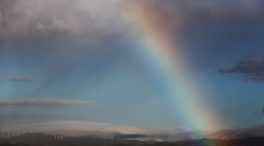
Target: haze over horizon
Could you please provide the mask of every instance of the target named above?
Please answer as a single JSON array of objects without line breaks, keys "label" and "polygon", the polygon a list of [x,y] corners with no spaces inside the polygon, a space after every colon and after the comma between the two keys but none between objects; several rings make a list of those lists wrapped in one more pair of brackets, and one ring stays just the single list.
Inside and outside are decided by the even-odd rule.
[{"label": "haze over horizon", "polygon": [[0,131],[11,125],[21,126],[26,125],[43,124],[72,121],[83,123],[98,123],[101,129],[115,128],[130,131],[143,131],[147,129],[178,129],[190,131],[216,131],[226,129],[244,128],[264,124],[263,110],[264,104],[264,18],[264,3],[260,0],[236,0],[231,2],[226,0],[165,0],[99,0],[95,1],[91,0],[0,0],[0,125]]}]

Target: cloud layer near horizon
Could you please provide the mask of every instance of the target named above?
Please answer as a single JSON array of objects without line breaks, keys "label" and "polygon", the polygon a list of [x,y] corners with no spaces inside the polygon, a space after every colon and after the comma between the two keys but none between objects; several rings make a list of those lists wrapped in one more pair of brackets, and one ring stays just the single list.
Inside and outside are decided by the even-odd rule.
[{"label": "cloud layer near horizon", "polygon": [[[23,98],[19,99],[0,99],[0,127],[8,123],[16,124],[25,122],[26,123],[34,122],[47,121],[60,120],[65,119],[69,119],[73,118],[76,113],[75,112],[79,111],[76,109],[81,109],[85,107],[92,106],[96,104],[96,102],[91,100],[83,100],[74,98],[70,99],[41,98]],[[64,110],[68,109],[72,109],[68,112],[66,114]]]},{"label": "cloud layer near horizon", "polygon": [[[8,132],[14,132],[21,131],[28,132],[33,130],[33,132],[56,133],[62,134],[61,133],[62,131],[64,135],[76,136],[80,136],[89,134],[108,134],[114,133],[131,134],[155,134],[166,133],[177,134],[181,134],[189,132],[195,132],[185,128],[171,129],[150,128],[146,128],[130,126],[121,125],[106,123],[96,122],[74,121],[52,121],[54,122],[50,122],[34,123],[29,124],[7,125],[0,125],[0,130]],[[94,131],[97,131],[97,133],[94,133]]]}]

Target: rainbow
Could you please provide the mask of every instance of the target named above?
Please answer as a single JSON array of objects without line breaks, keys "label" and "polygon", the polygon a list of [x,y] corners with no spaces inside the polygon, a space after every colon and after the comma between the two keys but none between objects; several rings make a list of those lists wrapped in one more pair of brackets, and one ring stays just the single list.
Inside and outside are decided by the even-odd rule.
[{"label": "rainbow", "polygon": [[200,86],[195,83],[194,77],[190,73],[186,72],[186,68],[187,64],[184,59],[184,55],[179,48],[164,25],[160,20],[161,16],[150,6],[141,3],[135,2],[128,3],[128,19],[135,29],[137,33],[138,47],[140,52],[145,57],[146,61],[154,65],[162,76],[164,86],[166,86],[168,94],[172,101],[175,105],[177,111],[184,115],[185,115],[184,120],[189,124],[189,128],[205,132],[201,133],[204,136],[208,136],[211,131],[219,130],[223,128],[224,122],[220,120],[216,113],[209,102],[205,97],[205,95]]}]

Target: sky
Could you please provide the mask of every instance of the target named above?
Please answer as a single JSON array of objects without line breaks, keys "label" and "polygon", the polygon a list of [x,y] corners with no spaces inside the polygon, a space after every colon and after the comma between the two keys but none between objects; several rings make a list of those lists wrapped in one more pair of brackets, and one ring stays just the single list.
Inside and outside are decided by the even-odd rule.
[{"label": "sky", "polygon": [[0,0],[0,128],[11,124],[20,125],[34,123],[42,123],[56,121],[71,121],[101,123],[146,128],[159,128],[172,129],[183,128],[195,130],[219,130],[229,128],[243,128],[263,124],[264,118],[262,111],[264,104],[264,28],[263,11],[264,3],[260,0],[235,0],[231,2],[226,0],[126,0],[99,0],[95,1],[89,0]]}]

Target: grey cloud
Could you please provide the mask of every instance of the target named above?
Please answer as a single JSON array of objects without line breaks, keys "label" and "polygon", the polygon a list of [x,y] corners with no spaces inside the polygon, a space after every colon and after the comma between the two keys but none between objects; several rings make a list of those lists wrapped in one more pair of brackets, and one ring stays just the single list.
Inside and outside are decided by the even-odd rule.
[{"label": "grey cloud", "polygon": [[78,105],[90,105],[95,103],[95,101],[85,100],[79,100],[73,99],[75,100],[65,99],[16,99],[10,100],[12,99],[8,99],[4,100],[0,100],[0,106],[55,106]]},{"label": "grey cloud", "polygon": [[68,0],[37,0],[39,1],[31,0],[0,0],[0,42],[19,42],[30,41],[28,42],[51,40],[55,39],[68,37],[73,38],[77,36],[100,37],[100,35],[105,35],[113,33],[121,28],[122,28],[120,21],[121,21],[119,9],[116,0],[105,1],[101,0],[96,1],[88,0],[78,0],[74,1]]},{"label": "grey cloud", "polygon": [[57,115],[53,114],[55,115],[47,114],[31,114],[25,113],[27,114],[23,113],[8,113],[10,114],[5,113],[5,114],[3,113],[1,114],[0,115],[0,119],[11,120],[26,119],[51,119],[51,118],[53,119],[62,117],[61,115]]},{"label": "grey cloud", "polygon": [[264,55],[256,55],[254,56],[250,56],[240,60],[233,66],[229,68],[225,68],[220,70],[221,73],[240,73],[246,76],[247,78],[248,79],[256,81],[264,81]]},{"label": "grey cloud", "polygon": [[[99,0],[95,1],[91,0],[74,0],[76,1],[68,0],[18,0],[0,0],[0,42],[29,42],[50,41],[58,39],[63,40],[70,38],[75,38],[79,39],[88,38],[95,40],[105,36],[122,33],[127,30],[127,24],[124,24],[124,17],[126,12],[123,7],[123,1],[117,0]],[[137,2],[153,7],[163,17],[162,21],[165,26],[168,27],[174,31],[175,26],[181,23],[183,24],[187,22],[192,23],[196,20],[208,17],[217,17],[235,15],[243,15],[248,13],[263,10],[258,7],[262,5],[259,0],[254,0],[249,3],[238,3],[237,7],[226,7],[226,5],[214,6],[209,7],[205,5],[209,1],[203,1],[199,2],[192,0],[185,0],[181,1],[169,0],[164,1],[158,0],[140,0],[142,1],[134,0]]]}]

